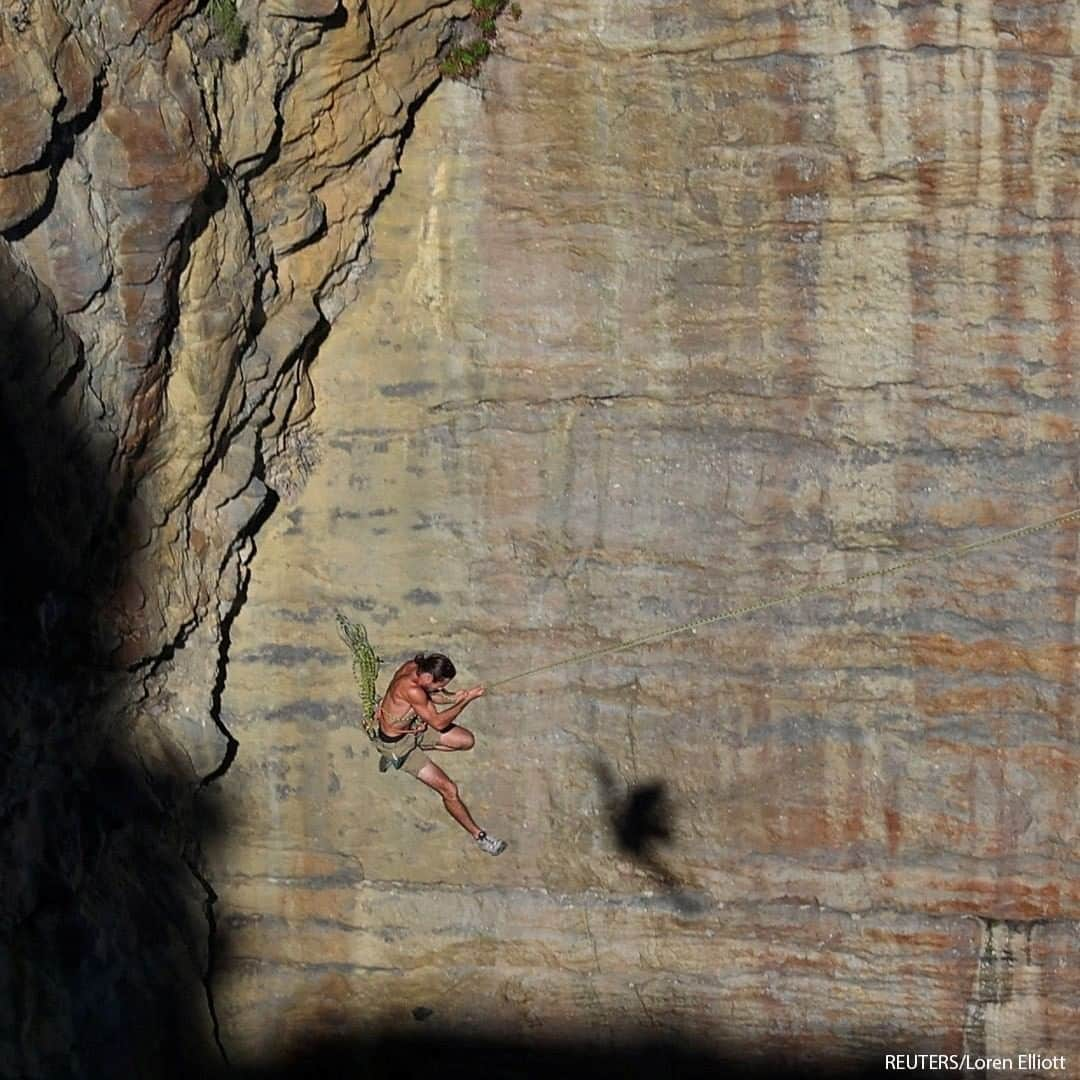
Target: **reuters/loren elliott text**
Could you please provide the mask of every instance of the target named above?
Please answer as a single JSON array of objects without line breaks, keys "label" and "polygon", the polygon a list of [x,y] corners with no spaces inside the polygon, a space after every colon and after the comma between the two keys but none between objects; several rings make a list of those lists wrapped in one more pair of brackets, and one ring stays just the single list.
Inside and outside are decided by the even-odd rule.
[{"label": "reuters/loren elliott text", "polygon": [[1005,1072],[1014,1071],[1030,1073],[1064,1072],[1068,1067],[1068,1061],[1065,1055],[1051,1055],[1040,1052],[1029,1052],[1007,1056],[984,1056],[967,1053],[961,1054],[905,1053],[885,1054],[885,1069],[898,1071],[937,1070],[972,1072]]}]

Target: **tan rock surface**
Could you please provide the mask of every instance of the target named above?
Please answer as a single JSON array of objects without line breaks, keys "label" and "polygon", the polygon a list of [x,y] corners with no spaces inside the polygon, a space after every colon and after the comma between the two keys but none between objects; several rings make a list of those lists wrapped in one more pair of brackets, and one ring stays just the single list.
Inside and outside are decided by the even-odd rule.
[{"label": "tan rock surface", "polygon": [[[1077,505],[1077,391],[1072,345],[1077,258],[1072,33],[1066,6],[968,4],[958,10],[817,3],[799,9],[559,2],[528,6],[475,88],[442,86],[420,114],[397,181],[374,223],[370,267],[319,354],[308,464],[259,539],[247,604],[234,626],[223,712],[240,752],[213,800],[232,828],[211,859],[227,955],[216,993],[226,1041],[241,1059],[352,1025],[409,1029],[419,1005],[450,1027],[484,1021],[536,1042],[573,1029],[596,1039],[644,1025],[696,1035],[736,1053],[850,1062],[888,1050],[1080,1053],[1070,1012],[1077,997],[1077,532],[1075,525],[862,588],[514,683],[468,710],[476,751],[441,758],[480,822],[512,842],[497,861],[473,851],[430,792],[404,775],[378,776],[331,614],[338,607],[364,618],[389,666],[424,648],[449,651],[468,681],[486,680],[795,587],[819,584],[1054,515]],[[618,821],[656,796],[672,831],[633,856],[617,848]]]},{"label": "tan rock surface", "polygon": [[[479,1017],[534,1046],[589,1017],[587,1037],[674,1030],[744,1056],[750,1044],[820,1063],[904,1046],[1076,1052],[1076,527],[785,611],[513,684],[469,712],[481,745],[448,764],[478,816],[513,842],[498,862],[468,851],[431,794],[401,776],[379,777],[353,722],[357,701],[330,617],[335,605],[365,616],[388,659],[441,645],[486,680],[794,585],[819,583],[1076,505],[1074,12],[1066,3],[692,5],[557,0],[505,24],[498,56],[475,88],[449,87],[411,124],[465,0],[239,0],[248,42],[234,62],[198,0],[12,0],[0,14],[0,438],[4,452],[0,881],[0,1059],[19,1075],[203,1074],[216,1047],[202,980],[215,953],[224,1037],[241,1057],[362,1024],[412,1032],[421,1006],[455,1029]],[[209,881],[198,842],[219,829]],[[417,143],[385,202],[409,133]],[[213,889],[227,933],[213,944]]]}]

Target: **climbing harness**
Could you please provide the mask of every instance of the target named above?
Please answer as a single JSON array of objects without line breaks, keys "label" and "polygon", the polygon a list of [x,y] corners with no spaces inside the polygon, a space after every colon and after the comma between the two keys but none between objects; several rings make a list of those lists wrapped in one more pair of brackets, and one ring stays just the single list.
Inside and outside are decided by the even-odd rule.
[{"label": "climbing harness", "polygon": [[1000,534],[983,540],[914,557],[879,570],[864,572],[831,584],[795,590],[748,604],[612,645],[591,650],[519,672],[487,684],[488,691],[525,677],[589,659],[622,651],[687,632],[693,632],[702,627],[772,607],[831,592],[846,590],[871,579],[882,578],[925,563],[955,559],[975,551],[1049,529],[1080,518],[1080,507],[1062,515]]}]

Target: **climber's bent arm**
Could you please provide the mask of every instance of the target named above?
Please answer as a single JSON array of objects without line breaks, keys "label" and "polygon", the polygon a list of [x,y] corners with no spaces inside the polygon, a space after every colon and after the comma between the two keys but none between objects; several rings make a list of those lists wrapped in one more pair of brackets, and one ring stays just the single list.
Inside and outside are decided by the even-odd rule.
[{"label": "climber's bent arm", "polygon": [[456,703],[441,711],[436,709],[425,692],[420,689],[407,693],[408,700],[419,718],[436,730],[443,731],[450,727],[467,704],[484,693],[484,687],[475,687],[465,693]]}]

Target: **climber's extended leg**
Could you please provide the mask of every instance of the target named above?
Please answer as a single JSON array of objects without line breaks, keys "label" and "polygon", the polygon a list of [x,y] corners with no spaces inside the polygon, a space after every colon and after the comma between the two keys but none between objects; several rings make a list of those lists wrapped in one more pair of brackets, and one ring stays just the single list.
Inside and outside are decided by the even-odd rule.
[{"label": "climber's extended leg", "polygon": [[476,839],[482,831],[473,819],[461,799],[456,785],[440,767],[429,761],[417,772],[417,778],[435,790],[442,796],[445,808],[452,817]]},{"label": "climber's extended leg", "polygon": [[431,761],[426,761],[416,774],[417,778],[439,793],[442,797],[446,810],[477,842],[484,852],[494,855],[499,854],[506,846],[505,842],[489,836],[478,827],[460,797],[457,786],[444,771]]}]

